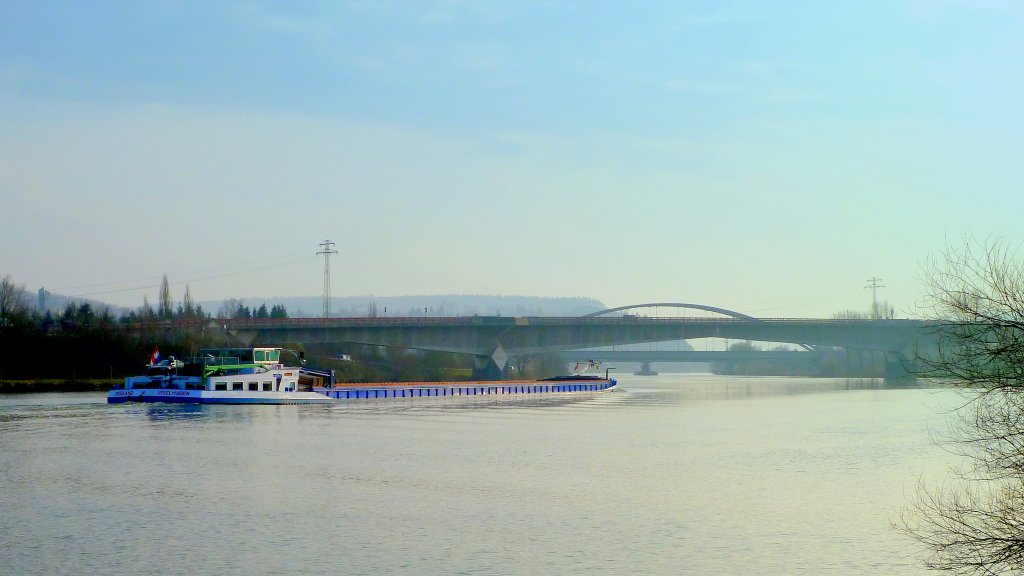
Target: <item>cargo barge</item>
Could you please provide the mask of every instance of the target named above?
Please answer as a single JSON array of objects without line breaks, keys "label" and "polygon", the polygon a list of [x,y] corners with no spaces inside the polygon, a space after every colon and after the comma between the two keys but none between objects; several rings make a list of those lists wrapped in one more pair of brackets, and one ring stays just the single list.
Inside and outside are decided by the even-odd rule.
[{"label": "cargo barge", "polygon": [[108,392],[107,403],[142,402],[216,404],[295,404],[328,403],[344,400],[359,400],[433,397],[482,396],[534,394],[559,394],[606,391],[617,386],[616,380],[605,377],[581,375],[565,376],[542,380],[360,383],[335,383],[333,372],[305,367],[300,357],[296,354],[296,366],[283,363],[283,356],[290,351],[281,348],[256,347],[248,348],[201,349],[199,357],[184,362],[173,357],[160,361],[158,349],[153,354],[145,375],[127,377],[123,383]]}]

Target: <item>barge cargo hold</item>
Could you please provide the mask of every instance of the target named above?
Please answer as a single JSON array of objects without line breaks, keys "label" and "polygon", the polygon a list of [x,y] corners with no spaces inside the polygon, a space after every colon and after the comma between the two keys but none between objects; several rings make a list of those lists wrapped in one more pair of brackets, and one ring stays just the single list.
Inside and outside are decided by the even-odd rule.
[{"label": "barge cargo hold", "polygon": [[314,387],[313,391],[335,399],[343,400],[428,397],[484,396],[491,395],[549,394],[584,392],[602,392],[613,388],[618,384],[615,379],[580,377],[564,377],[550,380],[446,382],[340,384],[332,387]]}]

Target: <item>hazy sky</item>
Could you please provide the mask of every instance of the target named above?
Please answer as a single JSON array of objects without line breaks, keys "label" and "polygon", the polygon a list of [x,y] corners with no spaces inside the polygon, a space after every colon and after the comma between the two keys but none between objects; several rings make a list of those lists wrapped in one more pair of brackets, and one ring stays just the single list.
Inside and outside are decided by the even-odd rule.
[{"label": "hazy sky", "polygon": [[1020,185],[1024,145],[1024,4],[1015,0],[739,1],[594,2],[590,1],[226,2],[13,1],[0,4],[0,272],[24,284],[131,306],[156,301],[161,274],[167,273],[177,300],[188,283],[195,300],[320,294],[324,277],[317,243],[330,238],[341,252],[332,261],[333,295],[486,294],[595,297],[612,306],[656,300],[717,305],[761,316],[821,316],[870,304],[865,280],[877,275],[900,316],[919,301],[921,269],[951,239],[999,234],[1020,243],[1024,198]]}]

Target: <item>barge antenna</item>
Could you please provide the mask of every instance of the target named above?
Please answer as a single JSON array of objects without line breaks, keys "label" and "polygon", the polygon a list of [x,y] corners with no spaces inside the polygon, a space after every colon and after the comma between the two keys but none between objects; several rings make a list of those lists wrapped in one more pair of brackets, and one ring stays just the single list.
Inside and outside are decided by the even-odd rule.
[{"label": "barge antenna", "polygon": [[331,248],[336,244],[328,239],[318,245],[323,248],[316,255],[324,254],[324,277],[323,300],[323,317],[327,319],[330,315],[330,271],[329,258],[331,254],[336,254],[339,252]]}]

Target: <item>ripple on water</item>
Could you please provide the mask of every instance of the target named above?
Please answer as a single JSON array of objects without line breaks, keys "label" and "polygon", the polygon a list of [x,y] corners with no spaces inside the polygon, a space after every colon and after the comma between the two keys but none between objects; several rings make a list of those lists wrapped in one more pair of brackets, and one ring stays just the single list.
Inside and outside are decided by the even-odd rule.
[{"label": "ripple on water", "polygon": [[941,394],[931,390],[892,390],[871,382],[788,379],[734,379],[699,375],[626,377],[616,391],[567,395],[361,401],[314,406],[105,405],[102,396],[5,398],[0,405],[0,574],[335,574],[339,573],[674,574],[681,572],[716,574],[927,574],[906,557],[912,546],[888,524],[919,476],[944,472],[949,455],[929,443],[929,430],[942,429]]}]

